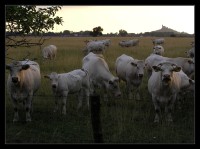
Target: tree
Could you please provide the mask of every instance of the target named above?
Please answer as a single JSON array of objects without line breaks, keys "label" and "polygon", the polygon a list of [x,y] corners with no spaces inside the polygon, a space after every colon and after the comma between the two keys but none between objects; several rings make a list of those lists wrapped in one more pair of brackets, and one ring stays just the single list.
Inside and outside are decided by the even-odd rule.
[{"label": "tree", "polygon": [[[35,5],[31,5],[31,6],[27,5],[23,6],[24,5],[13,5],[11,6],[6,6],[6,48],[13,47],[26,47],[42,45],[46,39],[43,38],[42,34],[49,31],[51,29],[53,29],[55,24],[60,25],[62,25],[63,19],[62,21],[62,17],[55,16],[56,13],[60,8],[61,10],[61,6],[52,6],[45,8],[39,8],[37,9]],[[27,37],[29,35],[39,36],[41,37],[37,42],[33,42],[31,41],[26,39],[26,35]]]},{"label": "tree", "polygon": [[120,29],[119,31],[119,35],[122,36],[126,36],[128,34],[127,31]]},{"label": "tree", "polygon": [[91,32],[91,35],[95,37],[97,36],[101,36],[102,35],[103,27],[102,29],[99,25],[98,27],[93,28],[93,32]]}]

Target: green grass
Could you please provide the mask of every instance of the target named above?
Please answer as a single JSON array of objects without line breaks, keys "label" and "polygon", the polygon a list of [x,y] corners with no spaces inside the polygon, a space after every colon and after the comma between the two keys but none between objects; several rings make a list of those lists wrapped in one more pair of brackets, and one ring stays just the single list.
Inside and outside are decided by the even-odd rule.
[{"label": "green grass", "polygon": [[[51,89],[49,80],[42,77],[54,71],[60,73],[67,72],[76,69],[81,68],[83,55],[82,50],[85,44],[84,41],[87,39],[92,39],[92,37],[73,37],[75,38],[56,37],[46,41],[45,45],[50,44],[54,44],[58,47],[58,51],[56,59],[51,61],[42,59],[39,47],[11,49],[7,51],[7,56],[16,59],[21,59],[27,55],[27,51],[31,53],[30,58],[38,58],[37,62],[40,64],[42,79],[41,86],[34,98],[33,105],[34,110],[32,116],[32,123],[25,123],[25,110],[21,104],[19,112],[20,121],[13,124],[13,107],[10,99],[6,92],[5,101],[6,123],[5,143],[94,143],[91,121],[91,114],[84,105],[78,112],[76,109],[78,101],[75,95],[69,95],[67,102],[67,113],[65,117],[59,113],[53,113],[54,104],[54,100]],[[107,101],[101,100],[101,108],[100,110],[103,139],[105,143],[132,143],[136,144],[151,143],[149,144],[159,143],[195,143],[195,128],[194,123],[195,119],[194,114],[194,96],[189,93],[181,104],[181,109],[179,109],[177,103],[176,103],[172,114],[174,122],[170,124],[166,122],[164,118],[162,118],[160,123],[158,124],[153,123],[155,113],[151,97],[147,89],[147,78],[145,74],[140,90],[142,99],[141,101],[132,100],[128,100],[125,91],[125,83],[120,82],[120,87],[123,94],[122,98],[118,99],[111,98]],[[111,46],[105,51],[104,55],[105,59],[109,66],[111,72],[115,75],[114,66],[116,58],[122,54],[126,54],[138,59],[145,59],[152,51],[152,46],[151,37],[145,37],[139,38],[140,40],[139,46],[131,48],[121,48],[118,44],[119,41],[132,38],[128,37],[111,37]],[[185,51],[191,48],[190,43],[194,38],[174,38],[166,37],[164,47],[165,51],[164,56],[173,57],[181,56],[185,57]],[[11,60],[6,58],[6,64],[11,62]],[[6,69],[6,74],[5,83],[6,83],[8,72]],[[94,39],[106,39],[102,37],[98,37]]]}]

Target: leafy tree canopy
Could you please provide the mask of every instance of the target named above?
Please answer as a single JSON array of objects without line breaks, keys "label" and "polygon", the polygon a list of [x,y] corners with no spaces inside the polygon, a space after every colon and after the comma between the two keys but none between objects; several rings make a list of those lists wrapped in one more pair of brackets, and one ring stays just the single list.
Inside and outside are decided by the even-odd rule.
[{"label": "leafy tree canopy", "polygon": [[[31,6],[27,5],[23,6],[24,5],[15,5],[13,6],[6,6],[6,47],[15,47],[24,46],[26,47],[38,45],[42,45],[44,41],[42,37],[42,33],[46,32],[51,29],[54,29],[54,25],[56,24],[58,25],[62,25],[63,19],[62,21],[62,17],[55,16],[57,11],[61,9],[61,6],[52,6],[44,8],[39,8],[37,9],[35,5],[31,5]],[[36,36],[41,36],[41,39],[37,42],[31,42],[29,41],[24,37],[29,34],[33,34]],[[20,38],[16,38],[17,36],[19,37],[20,35]]]},{"label": "leafy tree canopy", "polygon": [[102,36],[103,27],[102,29],[99,25],[98,27],[93,28],[93,32],[91,32],[91,35],[95,37],[98,36]]}]

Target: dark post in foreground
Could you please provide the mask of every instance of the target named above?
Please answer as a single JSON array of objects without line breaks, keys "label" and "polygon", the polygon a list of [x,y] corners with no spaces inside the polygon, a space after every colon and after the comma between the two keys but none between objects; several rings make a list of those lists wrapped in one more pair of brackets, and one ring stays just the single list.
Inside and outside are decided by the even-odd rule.
[{"label": "dark post in foreground", "polygon": [[101,125],[100,116],[100,96],[98,95],[91,95],[90,97],[91,116],[92,126],[93,130],[93,134],[94,142],[97,143],[103,143],[102,129]]}]

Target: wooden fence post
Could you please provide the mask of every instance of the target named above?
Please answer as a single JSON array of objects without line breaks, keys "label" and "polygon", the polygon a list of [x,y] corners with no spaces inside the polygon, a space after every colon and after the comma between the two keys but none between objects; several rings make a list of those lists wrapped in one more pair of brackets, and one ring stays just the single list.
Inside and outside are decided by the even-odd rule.
[{"label": "wooden fence post", "polygon": [[96,143],[103,143],[102,129],[101,125],[100,114],[100,96],[98,95],[91,95],[90,97],[91,117],[93,132],[93,136],[95,144]]}]

